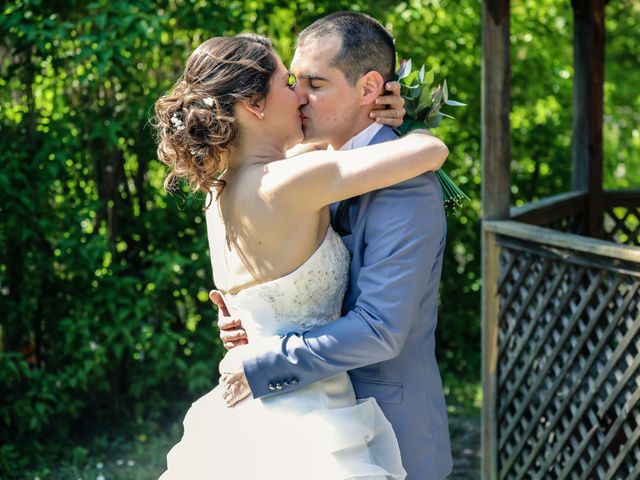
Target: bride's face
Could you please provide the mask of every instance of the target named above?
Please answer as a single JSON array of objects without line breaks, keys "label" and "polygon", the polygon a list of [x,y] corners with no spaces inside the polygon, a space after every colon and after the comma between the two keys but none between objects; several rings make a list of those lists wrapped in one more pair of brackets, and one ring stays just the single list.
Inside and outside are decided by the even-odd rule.
[{"label": "bride's face", "polygon": [[302,99],[296,92],[294,88],[295,84],[295,79],[279,58],[276,56],[278,65],[277,69],[271,77],[269,93],[266,98],[264,113],[264,120],[271,133],[278,138],[285,144],[287,149],[301,142],[303,137],[302,127],[300,113],[299,109],[301,105]]}]

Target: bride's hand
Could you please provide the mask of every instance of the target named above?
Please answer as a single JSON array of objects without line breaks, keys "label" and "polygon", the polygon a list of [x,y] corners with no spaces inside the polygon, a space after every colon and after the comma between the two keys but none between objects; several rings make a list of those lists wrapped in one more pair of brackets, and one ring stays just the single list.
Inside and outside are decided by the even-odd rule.
[{"label": "bride's hand", "polygon": [[228,350],[232,349],[240,345],[244,345],[248,343],[248,338],[246,332],[242,326],[242,321],[231,317],[225,303],[224,299],[219,291],[212,289],[209,293],[209,297],[212,303],[218,307],[218,326],[220,333],[220,337],[223,343],[224,347]]},{"label": "bride's hand", "polygon": [[248,346],[240,346],[228,351],[222,360],[219,365],[220,376],[220,384],[223,389],[223,397],[227,405],[231,407],[248,396],[252,393],[248,384],[243,368],[243,361],[248,355]]},{"label": "bride's hand", "polygon": [[406,112],[404,108],[405,101],[400,94],[400,83],[396,81],[385,83],[385,88],[388,93],[380,96],[376,99],[377,106],[371,112],[371,117],[375,119],[377,123],[383,124],[395,128],[402,125],[404,116]]},{"label": "bride's hand", "polygon": [[223,386],[223,398],[228,407],[232,407],[239,402],[250,395],[252,394],[246,378],[243,371],[237,374],[221,377],[221,383]]}]

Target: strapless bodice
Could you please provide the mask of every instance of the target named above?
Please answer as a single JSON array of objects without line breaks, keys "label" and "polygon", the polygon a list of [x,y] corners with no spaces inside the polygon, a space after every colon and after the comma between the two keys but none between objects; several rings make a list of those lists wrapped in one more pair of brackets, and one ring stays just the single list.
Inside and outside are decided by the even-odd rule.
[{"label": "strapless bodice", "polygon": [[337,233],[330,226],[322,243],[312,255],[294,271],[282,277],[243,289],[235,294],[224,294],[224,298],[232,317],[241,318],[250,342],[275,335],[282,335],[292,332],[303,332],[333,321],[340,316],[342,302],[347,286],[350,257],[348,250]]}]

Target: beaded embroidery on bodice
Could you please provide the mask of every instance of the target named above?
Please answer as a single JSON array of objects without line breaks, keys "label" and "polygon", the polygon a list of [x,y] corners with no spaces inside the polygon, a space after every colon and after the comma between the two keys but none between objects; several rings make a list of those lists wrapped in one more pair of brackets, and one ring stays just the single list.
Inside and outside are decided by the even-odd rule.
[{"label": "beaded embroidery on bodice", "polygon": [[228,294],[224,296],[228,307],[232,313],[243,319],[243,324],[250,340],[284,334],[291,332],[303,332],[328,323],[340,317],[343,298],[347,287],[350,258],[348,250],[337,233],[329,226],[326,236],[320,246],[300,267],[283,277],[247,288],[234,295]]}]

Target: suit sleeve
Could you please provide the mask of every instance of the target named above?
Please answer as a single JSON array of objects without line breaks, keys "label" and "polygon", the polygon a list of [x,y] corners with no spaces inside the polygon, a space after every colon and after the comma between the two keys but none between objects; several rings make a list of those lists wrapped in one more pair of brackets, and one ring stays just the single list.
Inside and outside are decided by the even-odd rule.
[{"label": "suit sleeve", "polygon": [[257,350],[256,355],[244,362],[244,370],[254,398],[290,391],[342,372],[394,358],[399,354],[418,314],[420,303],[424,295],[424,285],[442,256],[445,241],[446,223],[444,218],[442,192],[434,174],[426,174],[398,185],[369,194],[369,202],[365,216],[364,237],[365,244],[363,264],[357,279],[357,286],[360,294],[353,309],[332,323],[301,334],[291,333]]}]

